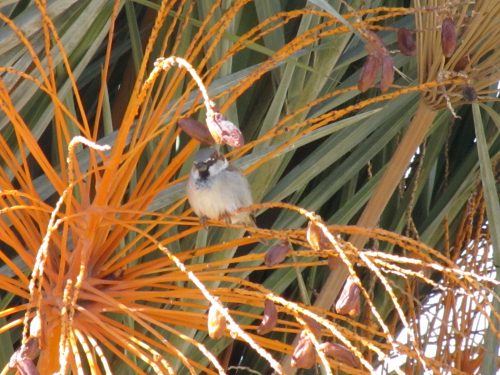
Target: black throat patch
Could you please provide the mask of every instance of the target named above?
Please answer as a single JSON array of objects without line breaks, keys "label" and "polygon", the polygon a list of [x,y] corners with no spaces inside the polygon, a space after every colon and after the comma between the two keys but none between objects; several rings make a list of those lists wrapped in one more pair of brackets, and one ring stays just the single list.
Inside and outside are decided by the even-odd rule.
[{"label": "black throat patch", "polygon": [[205,180],[209,177],[209,173],[208,169],[206,169],[202,171],[201,170],[197,171],[199,172],[199,175],[200,179]]}]

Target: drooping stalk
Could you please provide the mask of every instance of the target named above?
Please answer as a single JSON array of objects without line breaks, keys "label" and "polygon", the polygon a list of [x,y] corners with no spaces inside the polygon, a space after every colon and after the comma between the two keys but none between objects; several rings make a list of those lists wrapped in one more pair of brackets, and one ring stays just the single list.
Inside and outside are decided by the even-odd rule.
[{"label": "drooping stalk", "polygon": [[[377,224],[390,198],[409,167],[410,161],[419,146],[425,138],[432,124],[437,112],[428,107],[422,99],[420,104],[406,133],[389,163],[384,175],[378,185],[357,223],[358,226],[369,227],[375,227]],[[328,308],[333,304],[348,274],[346,266],[331,273],[317,299],[314,305],[319,307]],[[349,241],[357,248],[362,249],[367,241],[367,237],[356,236],[352,236]]]},{"label": "drooping stalk", "polygon": [[[377,224],[390,198],[400,182],[407,170],[411,160],[417,149],[423,142],[435,118],[437,111],[432,110],[422,99],[408,129],[389,163],[387,168],[383,176],[357,223],[358,226],[369,227],[375,227]],[[346,279],[349,275],[348,268],[344,265],[340,265],[338,268],[332,271],[323,286],[314,304],[314,306],[326,309],[330,309],[337,297]],[[358,249],[362,249],[368,239],[362,236],[355,235],[350,238],[350,242]],[[283,360],[284,371],[288,374],[294,374],[296,370],[290,366],[290,355]]]}]

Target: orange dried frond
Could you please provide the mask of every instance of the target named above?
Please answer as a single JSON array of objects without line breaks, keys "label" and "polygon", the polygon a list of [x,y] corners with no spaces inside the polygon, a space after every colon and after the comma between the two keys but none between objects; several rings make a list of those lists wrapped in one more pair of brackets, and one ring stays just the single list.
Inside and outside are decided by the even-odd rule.
[{"label": "orange dried frond", "polygon": [[27,125],[17,111],[11,100],[7,89],[2,81],[0,81],[0,110],[2,110],[13,124],[13,129],[19,145],[19,149],[23,151],[21,157],[24,158],[23,162],[19,163],[2,136],[1,143],[4,147],[5,152],[12,158],[10,166],[12,171],[16,174],[18,182],[22,187],[25,192],[31,192],[35,194],[28,166],[26,162],[26,156],[24,149],[26,148],[46,174],[57,190],[63,186],[62,182],[41,149],[41,148]]},{"label": "orange dried frond", "polygon": [[9,18],[0,12],[0,20],[6,24],[16,35],[26,49],[32,60],[35,66],[42,77],[42,81],[48,86],[50,86],[50,83],[48,79],[47,74],[38,55],[32,45],[19,27]]},{"label": "orange dried frond", "polygon": [[[225,280],[229,282],[233,282],[247,284],[246,282],[237,279],[229,279],[221,275],[216,275],[210,276],[204,272],[196,272],[196,267],[192,267],[188,266],[188,270],[190,269],[197,273],[199,280],[206,282],[211,281],[220,281]],[[152,279],[148,281],[143,280],[139,285],[148,285],[152,287],[158,287],[162,284],[162,279],[166,281],[170,278],[159,276],[155,278],[156,282]],[[235,290],[229,290],[227,296],[229,299],[225,299],[223,294],[217,293],[217,296],[227,303],[239,303],[238,299],[235,295]],[[187,291],[177,292],[174,288],[169,294],[172,296],[178,295],[182,293],[183,296],[188,297]],[[209,263],[205,265],[209,270],[212,266],[217,267],[225,264],[228,262],[221,262],[217,263]],[[394,240],[401,244],[405,245],[405,242],[409,242],[409,239],[404,239],[401,237],[396,236]],[[251,303],[247,298],[239,302],[245,305],[251,305],[257,303],[258,299]],[[196,293],[190,297],[203,301],[204,297],[199,293]],[[170,280],[183,280],[181,279],[189,280],[187,278],[176,276]],[[163,300],[154,297],[153,301],[159,302]],[[241,261],[248,260],[254,258],[242,258]],[[372,237],[377,237],[374,233],[371,233]],[[195,253],[191,252],[189,255],[195,256]],[[166,277],[169,273],[165,274],[165,268],[163,273]],[[162,272],[159,269],[158,274],[161,274]],[[185,258],[183,259],[187,260],[190,258]],[[164,265],[160,265],[160,267],[164,267]],[[262,294],[259,298],[263,298]],[[199,306],[202,308],[203,304]],[[343,231],[347,233],[347,230]],[[355,232],[353,229],[351,232]],[[364,234],[370,234],[366,232]],[[379,237],[383,237],[378,234]],[[179,254],[180,257],[183,254]],[[235,314],[239,314],[236,311]],[[237,291],[239,294],[240,290]],[[151,264],[150,267],[154,265]]]}]

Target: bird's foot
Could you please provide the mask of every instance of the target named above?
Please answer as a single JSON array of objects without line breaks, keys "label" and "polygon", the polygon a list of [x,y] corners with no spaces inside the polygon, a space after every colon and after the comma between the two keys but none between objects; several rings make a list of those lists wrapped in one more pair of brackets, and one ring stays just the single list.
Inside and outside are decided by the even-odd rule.
[{"label": "bird's foot", "polygon": [[219,220],[224,220],[225,224],[230,224],[232,223],[231,216],[228,212],[224,213],[219,216]]},{"label": "bird's foot", "polygon": [[205,216],[201,216],[200,219],[200,223],[206,230],[208,226],[207,220],[208,222],[208,218]]}]

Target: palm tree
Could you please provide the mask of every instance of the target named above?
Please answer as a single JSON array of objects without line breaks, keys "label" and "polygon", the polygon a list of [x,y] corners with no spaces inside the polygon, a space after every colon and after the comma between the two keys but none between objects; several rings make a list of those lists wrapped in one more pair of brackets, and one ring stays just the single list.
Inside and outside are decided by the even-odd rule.
[{"label": "palm tree", "polygon": [[[500,3],[495,0],[476,2],[427,0],[396,8],[388,1],[366,6],[366,2],[245,0],[225,1],[53,1],[17,2],[9,0],[0,5],[0,156],[0,256],[3,262],[0,273],[0,363],[4,373],[140,373],[294,373],[298,368],[355,374],[371,372],[422,373],[425,369],[440,373],[495,373],[498,353],[500,213],[497,191],[500,117],[497,103],[500,57],[495,34],[500,16]],[[247,209],[256,213],[258,228],[211,219],[205,229],[185,201],[185,182],[200,143],[213,144],[248,176],[256,203]]]}]

